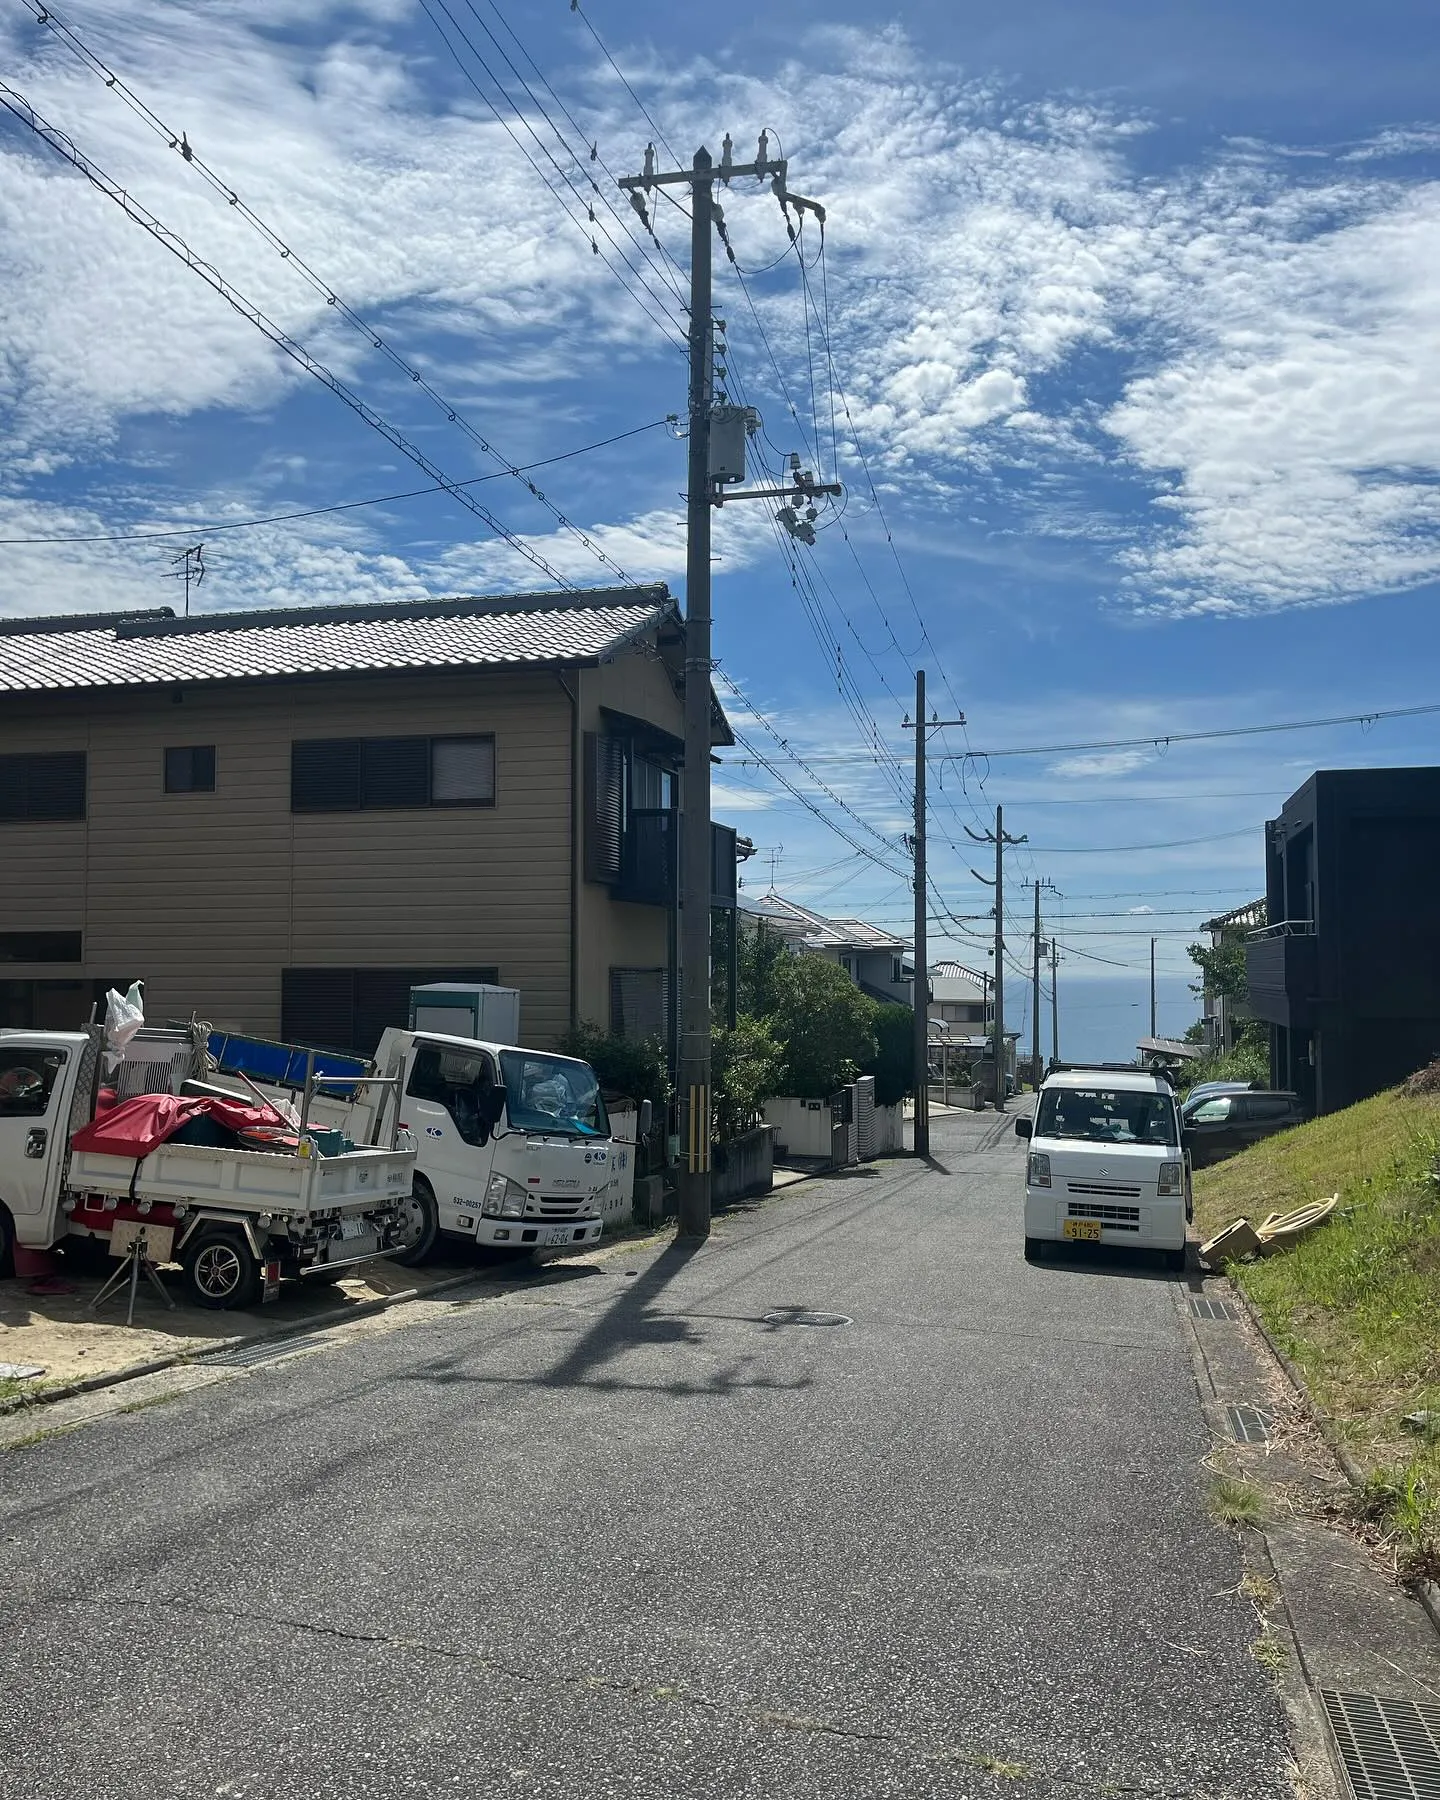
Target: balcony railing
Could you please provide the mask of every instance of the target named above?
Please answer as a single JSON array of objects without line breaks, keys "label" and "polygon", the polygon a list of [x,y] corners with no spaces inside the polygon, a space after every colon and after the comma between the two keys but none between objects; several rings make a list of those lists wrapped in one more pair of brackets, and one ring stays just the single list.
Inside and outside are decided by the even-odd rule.
[{"label": "balcony railing", "polygon": [[[635,903],[662,906],[674,903],[679,866],[680,814],[670,809],[633,809],[628,817],[622,840],[620,873],[614,888],[615,898]],[[736,832],[731,828],[711,822],[711,906],[731,910],[737,903],[736,864]]]},{"label": "balcony railing", "polygon": [[1317,934],[1314,920],[1304,919],[1282,921],[1277,924],[1250,930],[1246,933],[1247,942],[1261,942],[1279,938],[1296,937],[1313,937]]}]

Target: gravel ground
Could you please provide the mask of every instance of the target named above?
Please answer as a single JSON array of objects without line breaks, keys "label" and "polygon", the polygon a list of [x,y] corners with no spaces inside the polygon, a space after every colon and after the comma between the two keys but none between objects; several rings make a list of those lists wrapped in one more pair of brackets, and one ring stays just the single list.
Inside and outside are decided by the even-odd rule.
[{"label": "gravel ground", "polygon": [[[1171,1282],[1142,1260],[1028,1267],[1019,1254],[1019,1149],[1008,1124],[989,1114],[946,1117],[932,1131],[937,1167],[898,1163],[820,1183],[723,1220],[705,1247],[646,1249],[518,1293],[469,1301],[442,1318],[285,1361],[0,1456],[0,1522],[7,1575],[0,1603],[0,1795],[88,1797],[516,1795],[715,1800],[744,1796],[1172,1795],[1234,1800],[1287,1795],[1282,1708],[1250,1645],[1257,1632],[1235,1545],[1206,1521],[1200,1458],[1208,1447]],[[847,1322],[804,1324],[806,1310]]]}]

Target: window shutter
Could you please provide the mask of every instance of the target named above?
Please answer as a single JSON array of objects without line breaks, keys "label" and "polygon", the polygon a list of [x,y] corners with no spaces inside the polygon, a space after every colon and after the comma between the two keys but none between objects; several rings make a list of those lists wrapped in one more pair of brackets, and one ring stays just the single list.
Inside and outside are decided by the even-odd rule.
[{"label": "window shutter", "polygon": [[621,740],[587,732],[584,739],[584,782],[586,795],[584,856],[586,879],[599,882],[613,882],[619,878],[621,866],[623,769],[624,746]]},{"label": "window shutter", "polygon": [[360,769],[360,803],[363,807],[384,809],[425,807],[430,799],[429,763],[430,749],[428,738],[367,739],[361,742]]},{"label": "window shutter", "polygon": [[84,819],[86,807],[86,756],[84,752],[21,754],[0,757],[0,820],[53,820]]},{"label": "window shutter", "polygon": [[289,968],[282,970],[282,1012],[281,1035],[285,1042],[310,1047],[346,1051],[354,1050],[354,973],[348,969],[311,969]]},{"label": "window shutter", "polygon": [[635,1041],[666,1041],[668,1022],[668,978],[665,969],[640,969],[612,967],[610,974],[611,1030],[613,1034]]},{"label": "window shutter", "polygon": [[338,740],[300,740],[292,743],[292,811],[355,810],[360,804],[360,739]]}]

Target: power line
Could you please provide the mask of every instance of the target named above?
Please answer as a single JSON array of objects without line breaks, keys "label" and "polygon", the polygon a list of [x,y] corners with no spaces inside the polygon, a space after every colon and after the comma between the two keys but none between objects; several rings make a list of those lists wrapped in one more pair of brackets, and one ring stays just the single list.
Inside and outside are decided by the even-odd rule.
[{"label": "power line", "polygon": [[376,431],[482,521],[517,552],[566,590],[574,591],[575,585],[553,567],[542,554],[500,521],[389,422],[198,255],[176,234],[87,157],[67,136],[48,123],[19,92],[0,81],[0,103],[129,217],[217,293],[295,363],[320,381]]},{"label": "power line", "polygon": [[77,59],[111,91],[244,219],[338,314],[428,397],[483,453],[491,457],[602,564],[627,585],[635,585],[623,569],[582,528],[573,522],[524,472],[500,451],[435,388],[422,372],[388,342],[349,304],[193,149],[183,131],[178,133],[100,59],[66,22],[38,0],[22,1],[71,51]]},{"label": "power line", "polygon": [[[379,496],[244,520],[189,525],[174,529],[118,533],[80,534],[0,538],[0,546],[146,541],[192,535],[196,532],[210,533],[240,530],[300,520],[451,491],[445,483]],[[518,466],[526,472],[594,452],[674,421],[675,414],[570,451]],[[453,485],[462,489],[504,479],[508,471],[497,472],[457,481]]]},{"label": "power line", "polygon": [[640,99],[602,40],[588,16],[582,10],[579,0],[571,0],[571,12],[579,17],[609,65],[621,82],[629,96],[646,120],[659,143],[666,151],[672,163],[678,166],[681,160],[672,149],[662,131]]}]

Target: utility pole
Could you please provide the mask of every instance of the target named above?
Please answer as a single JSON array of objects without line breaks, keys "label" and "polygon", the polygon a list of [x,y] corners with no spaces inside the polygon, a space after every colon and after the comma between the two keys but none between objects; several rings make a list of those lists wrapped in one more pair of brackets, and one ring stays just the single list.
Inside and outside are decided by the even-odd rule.
[{"label": "utility pole", "polygon": [[927,746],[929,732],[951,725],[965,725],[965,717],[943,721],[936,717],[926,720],[925,670],[916,670],[916,719],[903,721],[903,729],[915,729],[914,930],[913,1049],[915,1095],[914,1108],[913,1153],[918,1157],[929,1156],[928,1079],[928,1015],[929,993],[927,936],[928,896],[926,861],[927,798],[926,793]]},{"label": "utility pole", "polygon": [[1155,961],[1156,939],[1152,936],[1150,940],[1150,1035],[1153,1040],[1157,1034],[1157,1015]]},{"label": "utility pole", "polygon": [[1050,941],[1051,967],[1052,1059],[1058,1064],[1059,1060],[1058,1015],[1058,945],[1053,935]]},{"label": "utility pole", "polygon": [[1041,964],[1044,948],[1041,937],[1041,922],[1040,899],[1042,888],[1059,893],[1052,883],[1037,876],[1034,881],[1033,974],[1032,1001],[1032,1062],[1037,1090],[1040,1082],[1040,1044]]},{"label": "utility pole", "polygon": [[1028,835],[1010,837],[1003,829],[1003,806],[997,805],[995,831],[979,834],[965,826],[966,833],[976,842],[993,843],[995,850],[995,874],[993,882],[972,869],[972,874],[995,889],[994,976],[995,1003],[992,1030],[992,1056],[994,1061],[996,1086],[995,1103],[998,1111],[1005,1109],[1004,1006],[1003,990],[1004,974],[1004,922],[1003,851],[1006,844],[1014,846],[1028,842]]},{"label": "utility pole", "polygon": [[649,234],[655,235],[645,196],[663,185],[687,185],[691,193],[691,284],[689,343],[686,623],[684,662],[684,775],[680,871],[682,995],[678,1077],[683,1155],[677,1184],[679,1233],[686,1237],[708,1237],[711,1220],[711,913],[712,869],[710,775],[712,683],[711,632],[711,509],[728,499],[755,498],[810,501],[813,495],[840,492],[839,485],[816,482],[793,457],[789,486],[722,493],[722,483],[744,480],[745,419],[730,418],[729,457],[718,467],[712,458],[713,342],[712,233],[718,230],[731,257],[722,214],[714,199],[715,182],[746,176],[769,182],[789,222],[789,208],[814,211],[824,223],[823,207],[786,190],[787,161],[768,156],[768,135],[762,132],[753,163],[734,164],[727,133],[718,170],[703,145],[694,154],[691,170],[656,172],[654,144],[647,146],[642,174],[617,181]]}]

